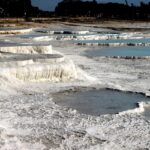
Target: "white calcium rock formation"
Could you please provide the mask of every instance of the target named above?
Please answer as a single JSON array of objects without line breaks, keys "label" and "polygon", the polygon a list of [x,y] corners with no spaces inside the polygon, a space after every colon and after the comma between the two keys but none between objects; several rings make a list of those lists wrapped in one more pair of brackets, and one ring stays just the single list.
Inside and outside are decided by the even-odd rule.
[{"label": "white calcium rock formation", "polygon": [[70,30],[66,30],[54,31],[46,29],[37,29],[36,32],[47,33],[51,35],[58,34],[87,34],[91,32],[87,30],[88,31],[84,30],[86,31],[82,31],[74,30],[76,31]]},{"label": "white calcium rock formation", "polygon": [[17,29],[5,28],[1,28],[0,33],[1,34],[22,34],[30,32],[34,31],[33,30],[32,28],[26,29]]},{"label": "white calcium rock formation", "polygon": [[33,63],[31,60],[31,63],[24,66],[20,66],[8,67],[4,67],[0,68],[0,75],[3,76],[12,76],[17,78],[21,80],[28,80],[37,81],[42,80],[59,81],[65,81],[77,78],[77,74],[75,65],[74,64],[71,60],[67,60],[60,63],[54,63],[50,64],[46,63],[47,64],[43,63],[39,62],[40,63]]},{"label": "white calcium rock formation", "polygon": [[41,63],[56,63],[63,62],[64,60],[64,56],[60,54],[19,54],[5,53],[0,55],[0,67],[8,67],[23,66],[31,64],[35,64],[40,62]]},{"label": "white calcium rock formation", "polygon": [[73,79],[77,78],[77,73],[76,68],[74,64],[71,60],[65,60],[63,55],[54,51],[55,54],[52,54],[52,47],[50,46],[18,46],[20,47],[14,46],[16,47],[0,47],[0,50],[6,53],[1,53],[0,58],[0,75],[8,77],[8,76],[12,76],[19,79],[24,80],[41,80],[60,81],[64,81]]},{"label": "white calcium rock formation", "polygon": [[34,37],[33,40],[36,41],[50,41],[56,39],[54,37],[46,36],[41,36],[37,37]]},{"label": "white calcium rock formation", "polygon": [[48,46],[17,46],[3,47],[5,46],[1,47],[0,48],[1,53],[2,52],[17,53],[43,53],[43,54],[47,53],[51,54],[52,52],[52,46],[50,45],[46,45]]},{"label": "white calcium rock formation", "polygon": [[136,105],[138,105],[138,108],[133,109],[125,111],[118,113],[121,115],[135,113],[140,113],[138,114],[148,112],[150,115],[150,102],[146,102],[142,101],[144,102],[140,102]]}]

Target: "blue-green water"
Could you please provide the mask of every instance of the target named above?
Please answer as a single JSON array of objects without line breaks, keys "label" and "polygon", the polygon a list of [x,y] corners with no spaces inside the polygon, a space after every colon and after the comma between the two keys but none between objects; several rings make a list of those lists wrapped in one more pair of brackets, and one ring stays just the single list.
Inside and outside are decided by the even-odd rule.
[{"label": "blue-green water", "polygon": [[131,109],[133,109],[137,107],[137,103],[143,101],[150,101],[150,98],[148,98],[140,94],[131,93],[127,93],[118,91],[109,90],[105,89],[100,89],[102,90],[95,90],[70,93],[63,93],[57,94],[54,96],[54,100],[57,104],[68,108],[72,108],[77,110],[82,113],[93,115],[111,114],[115,114],[119,112],[125,111]]},{"label": "blue-green water", "polygon": [[92,49],[89,51],[85,52],[85,55],[91,57],[107,56],[124,56],[122,57],[129,56],[139,56],[137,57],[144,56],[150,56],[150,47],[131,47],[125,46],[127,47],[112,47],[104,48],[96,50],[92,50]]},{"label": "blue-green water", "polygon": [[79,43],[92,43],[90,44],[95,43],[103,44],[118,43],[134,43],[132,44],[141,43],[150,43],[150,38],[143,38],[139,39],[117,39],[103,40],[81,40],[76,42]]}]

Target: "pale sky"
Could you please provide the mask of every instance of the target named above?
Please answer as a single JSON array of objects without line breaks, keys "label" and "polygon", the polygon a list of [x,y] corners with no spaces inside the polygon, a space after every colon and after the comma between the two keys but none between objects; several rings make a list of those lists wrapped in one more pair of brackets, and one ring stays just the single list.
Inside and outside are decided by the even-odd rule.
[{"label": "pale sky", "polygon": [[[41,9],[43,10],[54,11],[56,6],[57,6],[58,2],[63,1],[61,0],[32,0],[32,4],[35,6],[37,6]],[[150,2],[150,0],[129,0],[127,1],[130,3],[138,4],[142,1],[145,3],[146,3]],[[108,2],[117,2],[124,3],[125,0],[97,0],[97,2],[105,2],[103,3]],[[83,0],[86,1],[93,1],[91,0]]]}]

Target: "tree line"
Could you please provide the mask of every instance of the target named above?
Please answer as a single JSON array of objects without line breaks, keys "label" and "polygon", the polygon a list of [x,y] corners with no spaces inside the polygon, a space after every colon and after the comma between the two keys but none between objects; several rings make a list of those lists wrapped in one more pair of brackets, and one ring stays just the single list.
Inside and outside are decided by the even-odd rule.
[{"label": "tree line", "polygon": [[41,10],[37,7],[33,7],[31,3],[31,0],[0,0],[1,1],[0,4],[0,17],[28,17],[35,16],[33,17],[43,16],[48,16],[49,14],[49,12],[45,12]]},{"label": "tree line", "polygon": [[81,16],[91,17],[95,17],[99,19],[133,19],[146,20],[150,19],[150,3],[146,4],[142,2],[141,1],[140,6],[135,6],[134,4],[128,5],[127,0],[125,4],[115,3],[97,3],[97,1],[95,0],[91,1],[93,2],[88,1],[84,2],[79,0],[77,1],[65,1],[65,0],[61,2],[58,5],[55,10],[55,14],[58,16],[78,17]]},{"label": "tree line", "polygon": [[143,20],[149,20],[150,18],[150,2],[146,4],[146,3],[141,2],[139,6],[136,6],[132,4],[130,6],[127,1],[128,0],[125,0],[125,4],[115,3],[97,3],[97,1],[96,0],[83,2],[84,1],[78,0],[64,0],[58,4],[58,5],[53,13],[41,10],[37,7],[32,6],[31,1],[32,0],[0,0],[0,17],[44,17],[55,16],[57,17],[61,16],[72,17],[81,17],[79,16],[86,17],[94,17],[98,19],[122,19]]}]

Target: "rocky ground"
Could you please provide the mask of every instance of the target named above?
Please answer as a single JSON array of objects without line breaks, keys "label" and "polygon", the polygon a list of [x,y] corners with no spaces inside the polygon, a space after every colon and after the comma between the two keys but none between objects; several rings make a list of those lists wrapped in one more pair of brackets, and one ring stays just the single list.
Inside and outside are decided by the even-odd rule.
[{"label": "rocky ground", "polygon": [[[1,74],[0,81],[1,79],[0,88],[1,89],[0,96],[0,148],[4,150],[14,150],[41,149],[45,150],[50,149],[74,150],[78,149],[85,150],[104,150],[108,149],[117,150],[146,150],[150,149],[150,129],[149,108],[149,104],[143,103],[145,102],[140,103],[140,107],[132,110],[129,110],[112,115],[108,114],[99,116],[93,116],[82,114],[70,108],[66,108],[59,106],[53,102],[53,94],[62,91],[69,91],[82,88],[89,89],[111,88],[124,91],[137,92],[150,96],[150,67],[149,58],[131,59],[122,59],[99,57],[88,57],[84,55],[87,50],[91,49],[95,50],[100,47],[85,47],[74,45],[73,42],[52,40],[47,42],[53,46],[53,50],[65,55],[64,56],[65,60],[73,60],[75,67],[74,71],[76,75],[70,80],[65,81],[39,80],[35,81],[18,79],[10,74]],[[22,39],[17,36],[2,35],[1,39],[8,39],[13,41],[26,42],[30,42],[30,44],[35,41],[31,39]],[[49,27],[52,30],[68,29],[68,26],[56,24]],[[83,27],[79,26],[80,30],[92,30],[91,27]],[[7,64],[4,67],[10,68],[12,66]],[[73,29],[75,27],[70,25],[69,29]],[[6,55],[1,53],[1,60],[3,55]],[[44,43],[46,41],[38,41]]]}]

